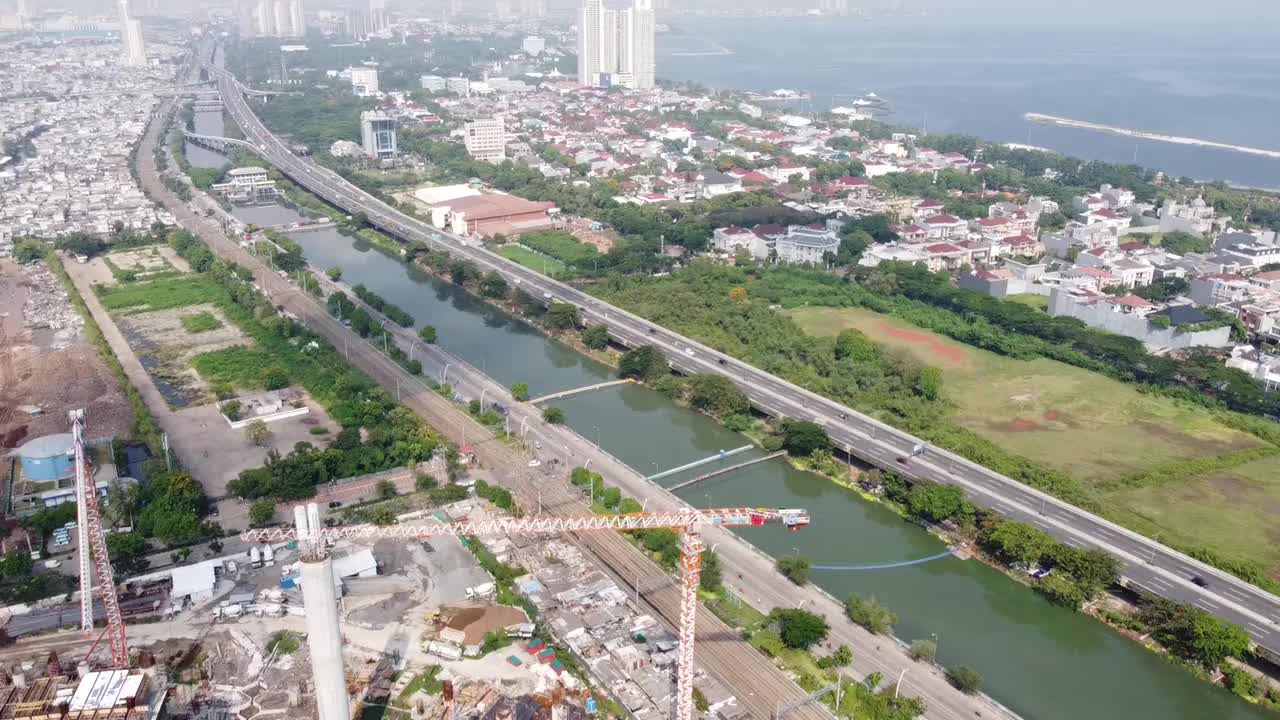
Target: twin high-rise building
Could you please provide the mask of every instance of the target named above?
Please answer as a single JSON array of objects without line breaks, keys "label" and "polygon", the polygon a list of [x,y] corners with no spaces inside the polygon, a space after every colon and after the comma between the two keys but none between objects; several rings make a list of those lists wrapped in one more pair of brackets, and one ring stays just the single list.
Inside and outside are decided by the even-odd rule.
[{"label": "twin high-rise building", "polygon": [[123,60],[125,65],[132,67],[146,66],[146,55],[141,21],[130,16],[128,0],[119,0],[120,26],[120,31],[123,47]]},{"label": "twin high-rise building", "polygon": [[655,22],[652,0],[634,0],[633,7],[620,11],[611,10],[605,7],[603,0],[586,0],[578,16],[578,78],[581,85],[592,87],[620,86],[635,89],[652,89],[655,84]]},{"label": "twin high-rise building", "polygon": [[269,37],[301,37],[305,35],[306,29],[303,0],[237,0],[236,12],[242,35],[255,35]]}]

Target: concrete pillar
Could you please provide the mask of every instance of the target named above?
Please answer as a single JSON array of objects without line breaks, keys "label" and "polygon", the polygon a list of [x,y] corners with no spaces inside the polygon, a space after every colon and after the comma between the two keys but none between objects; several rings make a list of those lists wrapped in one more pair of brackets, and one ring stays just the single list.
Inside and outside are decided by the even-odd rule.
[{"label": "concrete pillar", "polygon": [[326,557],[318,560],[304,559],[300,562],[307,627],[319,720],[350,720],[350,705],[347,692],[336,596],[331,559]]}]

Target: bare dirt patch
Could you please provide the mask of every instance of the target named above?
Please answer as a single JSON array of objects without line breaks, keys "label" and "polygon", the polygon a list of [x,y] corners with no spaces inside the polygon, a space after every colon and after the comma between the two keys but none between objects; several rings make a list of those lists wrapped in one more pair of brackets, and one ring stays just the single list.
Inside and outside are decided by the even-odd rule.
[{"label": "bare dirt patch", "polygon": [[[165,399],[173,407],[186,407],[208,401],[207,385],[190,364],[191,359],[197,355],[239,345],[250,345],[253,341],[225,317],[217,306],[212,304],[201,304],[141,313],[118,317],[117,323]],[[221,321],[222,327],[197,333],[188,332],[183,325],[183,318],[208,313]]]},{"label": "bare dirt patch", "polygon": [[[0,344],[0,451],[20,445],[25,439],[66,430],[68,410],[85,408],[93,437],[127,435],[132,416],[128,401],[114,374],[83,334],[83,322],[51,272],[41,263],[22,267],[9,260],[0,260],[0,324],[5,329]],[[38,406],[42,412],[33,416],[19,406]]]},{"label": "bare dirt patch", "polygon": [[174,269],[163,255],[159,246],[152,246],[111,253],[108,257],[115,266],[123,271],[133,272],[145,279],[146,274],[172,271]]},{"label": "bare dirt patch", "polygon": [[967,366],[970,359],[968,353],[964,350],[927,333],[910,330],[894,326],[888,323],[881,323],[880,330],[883,335],[905,343],[922,345],[926,347],[928,352],[952,366]]}]

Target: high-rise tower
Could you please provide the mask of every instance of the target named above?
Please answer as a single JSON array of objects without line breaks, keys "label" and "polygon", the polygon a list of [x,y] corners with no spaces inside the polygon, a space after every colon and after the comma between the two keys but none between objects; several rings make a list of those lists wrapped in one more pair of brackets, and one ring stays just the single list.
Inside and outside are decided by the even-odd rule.
[{"label": "high-rise tower", "polygon": [[130,16],[128,0],[119,0],[120,26],[120,31],[123,48],[123,61],[127,66],[140,67],[146,65],[146,55],[141,21]]}]

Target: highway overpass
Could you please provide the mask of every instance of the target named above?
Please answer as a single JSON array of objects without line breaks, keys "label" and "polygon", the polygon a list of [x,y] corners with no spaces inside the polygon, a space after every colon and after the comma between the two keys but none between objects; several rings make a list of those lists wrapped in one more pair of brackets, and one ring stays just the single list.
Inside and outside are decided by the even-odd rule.
[{"label": "highway overpass", "polygon": [[[363,213],[375,227],[404,240],[423,242],[475,263],[483,270],[499,272],[510,284],[545,300],[577,304],[587,322],[607,324],[612,339],[625,346],[654,345],[664,352],[675,369],[684,373],[718,373],[736,382],[758,410],[774,416],[811,420],[822,424],[835,444],[853,456],[913,479],[958,486],[978,505],[995,510],[1005,517],[1034,524],[1059,540],[1078,547],[1102,549],[1120,558],[1124,580],[1239,624],[1254,641],[1274,655],[1280,655],[1280,598],[1208,565],[948,451],[930,447],[904,465],[897,460],[908,456],[924,441],[595,298],[568,285],[552,280],[483,248],[476,241],[443,232],[387,205],[325,168],[295,155],[259,121],[242,95],[243,87],[226,71],[207,66],[210,75],[217,78],[224,103],[258,153],[296,183],[350,214]],[[1192,581],[1200,577],[1206,587]]]}]

